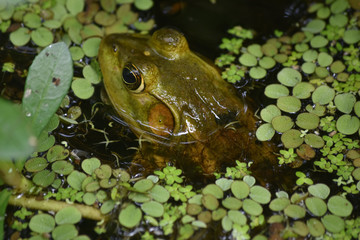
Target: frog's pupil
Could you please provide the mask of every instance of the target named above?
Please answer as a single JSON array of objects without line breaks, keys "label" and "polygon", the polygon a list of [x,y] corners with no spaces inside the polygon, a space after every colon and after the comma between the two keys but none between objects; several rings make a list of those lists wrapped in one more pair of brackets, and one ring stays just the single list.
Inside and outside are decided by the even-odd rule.
[{"label": "frog's pupil", "polygon": [[135,74],[132,70],[128,68],[124,68],[123,71],[123,78],[126,84],[132,84],[136,83],[136,78]]},{"label": "frog's pupil", "polygon": [[142,78],[141,74],[137,68],[132,64],[126,64],[122,72],[123,81],[126,86],[129,90],[138,90],[142,83]]}]

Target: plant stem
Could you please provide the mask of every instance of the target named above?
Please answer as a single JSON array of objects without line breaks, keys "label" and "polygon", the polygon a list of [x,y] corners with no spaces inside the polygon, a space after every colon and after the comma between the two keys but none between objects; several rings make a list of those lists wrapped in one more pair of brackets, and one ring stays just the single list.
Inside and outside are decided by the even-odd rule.
[{"label": "plant stem", "polygon": [[16,167],[11,161],[1,160],[0,161],[0,177],[7,185],[12,186],[15,190],[17,192],[21,193],[25,193],[30,192],[32,187],[34,186],[32,182],[26,178],[20,173],[17,171]]},{"label": "plant stem", "polygon": [[9,204],[16,206],[21,206],[27,208],[46,211],[52,211],[57,212],[63,208],[71,206],[76,207],[80,212],[82,216],[82,217],[97,221],[104,220],[105,216],[101,213],[99,209],[93,207],[80,204],[73,203],[73,204],[65,202],[53,200],[38,200],[34,197],[27,197],[23,196],[19,197],[12,195],[9,200]]}]

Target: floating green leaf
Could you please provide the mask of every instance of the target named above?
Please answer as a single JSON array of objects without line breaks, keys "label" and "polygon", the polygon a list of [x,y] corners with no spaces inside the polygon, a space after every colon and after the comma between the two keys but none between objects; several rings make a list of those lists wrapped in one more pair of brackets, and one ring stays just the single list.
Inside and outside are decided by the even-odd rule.
[{"label": "floating green leaf", "polygon": [[81,99],[86,99],[90,98],[93,94],[95,90],[91,83],[91,80],[83,78],[75,78],[71,85],[71,89],[74,91],[75,95]]},{"label": "floating green leaf", "polygon": [[133,204],[129,204],[123,209],[121,211],[119,215],[119,220],[120,224],[128,228],[132,228],[139,224],[141,220],[142,216],[141,210],[138,208]]},{"label": "floating green leaf", "polygon": [[64,240],[73,239],[78,235],[78,231],[74,225],[72,224],[66,224],[58,226],[53,230],[52,235],[53,239],[56,240]]},{"label": "floating green leaf", "polygon": [[319,220],[315,218],[310,218],[312,219],[307,220],[307,225],[309,229],[310,234],[314,237],[318,237],[322,236],[325,232],[325,229],[323,225]]},{"label": "floating green leaf", "polygon": [[145,192],[151,189],[154,185],[154,184],[151,180],[147,179],[144,179],[137,181],[134,185],[133,187],[138,191],[141,192]]},{"label": "floating green leaf", "polygon": [[321,67],[326,67],[330,65],[333,61],[333,60],[332,56],[325,52],[321,52],[320,54],[319,52],[318,58],[318,62]]},{"label": "floating green leaf", "polygon": [[243,208],[245,212],[251,215],[256,216],[260,216],[258,215],[262,214],[263,210],[262,206],[258,203],[251,199],[245,199],[243,202]]},{"label": "floating green leaf", "polygon": [[271,139],[274,135],[275,134],[275,130],[274,129],[270,123],[264,123],[266,124],[262,124],[256,131],[256,136],[258,140],[263,141],[267,141]]},{"label": "floating green leaf", "polygon": [[[48,29],[44,27],[41,27],[34,30],[31,32],[31,38],[35,44],[41,47],[45,47],[49,45],[53,42],[54,38],[54,37],[51,31]],[[66,51],[66,54],[68,54],[68,48]]]},{"label": "floating green leaf", "polygon": [[47,160],[45,158],[39,157],[35,157],[30,159],[25,162],[25,167],[28,172],[37,172],[42,170],[46,168],[48,164]]},{"label": "floating green leaf", "polygon": [[222,201],[222,205],[226,208],[232,210],[237,210],[241,208],[242,204],[242,203],[239,199],[232,197],[228,197],[226,198]]},{"label": "floating green leaf", "polygon": [[346,10],[349,6],[348,1],[342,0],[337,0],[333,2],[332,3],[330,7],[332,13],[337,14],[342,12]]},{"label": "floating green leaf", "polygon": [[302,57],[303,57],[304,61],[308,62],[312,62],[316,60],[318,56],[318,52],[317,51],[313,49],[310,49],[305,52],[304,53]]},{"label": "floating green leaf", "polygon": [[298,98],[301,99],[305,99],[310,97],[312,92],[315,90],[315,87],[311,84],[307,82],[301,82],[297,84],[296,84],[293,89],[293,96]]},{"label": "floating green leaf", "polygon": [[83,10],[85,3],[84,1],[80,0],[67,0],[66,2],[66,6],[70,13],[75,16]]},{"label": "floating green leaf", "polygon": [[311,74],[315,72],[316,66],[316,64],[312,62],[306,62],[302,64],[301,67],[302,71],[307,74]]},{"label": "floating green leaf", "polygon": [[294,113],[300,110],[301,106],[301,101],[297,98],[293,96],[285,96],[277,99],[277,107],[281,110],[285,112],[292,113]]},{"label": "floating green leaf", "polygon": [[223,191],[218,185],[214,184],[209,184],[202,190],[202,194],[211,194],[218,199],[222,199],[224,195]]},{"label": "floating green leaf", "polygon": [[331,196],[328,201],[328,205],[329,211],[335,215],[342,217],[349,217],[353,210],[353,207],[350,201],[349,201],[345,198],[341,196]]},{"label": "floating green leaf", "polygon": [[321,19],[325,19],[329,17],[331,13],[329,8],[327,7],[324,7],[320,8],[317,12],[317,17]]},{"label": "floating green leaf", "polygon": [[327,209],[326,203],[320,198],[314,197],[310,197],[305,199],[305,203],[307,208],[313,215],[318,216],[322,216],[326,213]]},{"label": "floating green leaf", "polygon": [[269,207],[272,211],[281,211],[285,209],[290,203],[290,201],[289,199],[284,197],[282,197],[274,199],[270,202]]},{"label": "floating green leaf", "polygon": [[135,7],[139,9],[139,10],[143,10],[144,11],[150,9],[153,5],[153,1],[151,0],[135,0],[134,3]]},{"label": "floating green leaf", "polygon": [[336,123],[336,127],[338,130],[340,132],[346,135],[350,135],[353,134],[358,131],[360,124],[360,122],[358,118],[357,117],[346,114],[340,116],[337,121]]},{"label": "floating green leaf", "polygon": [[55,173],[46,169],[36,173],[33,178],[33,182],[37,185],[43,187],[47,187],[51,185],[55,179]]},{"label": "floating green leaf", "polygon": [[343,27],[348,23],[348,19],[346,15],[342,14],[334,14],[336,15],[332,15],[329,20],[329,23],[333,26],[342,28]]},{"label": "floating green leaf", "polygon": [[99,46],[102,38],[94,37],[86,40],[85,41],[83,44],[83,50],[86,56],[91,57],[96,57],[98,53]]},{"label": "floating green leaf", "polygon": [[26,115],[31,119],[34,131],[38,136],[58,108],[62,100],[66,94],[70,86],[73,72],[72,61],[70,53],[65,43],[59,42],[60,43],[53,44],[44,49],[35,59],[29,69],[29,73],[27,77],[24,94],[22,102],[23,109]]},{"label": "floating green leaf", "polygon": [[249,196],[250,196],[251,199],[261,204],[265,204],[269,203],[271,199],[271,195],[270,191],[265,188],[261,186],[256,185],[252,187],[251,187]]},{"label": "floating green leaf", "polygon": [[349,93],[345,93],[337,95],[336,94],[334,101],[335,105],[339,111],[343,112],[344,113],[350,113],[352,110],[354,106],[356,101],[356,97],[353,94]]},{"label": "floating green leaf", "polygon": [[[273,118],[281,115],[281,110],[280,112],[279,108],[272,104],[265,107],[265,108],[261,110],[260,115],[263,120],[267,122],[271,122]],[[359,105],[360,107],[360,104]]]},{"label": "floating green leaf", "polygon": [[163,187],[159,185],[155,185],[149,192],[150,196],[156,201],[163,203],[167,202],[170,197],[170,193]]},{"label": "floating green leaf", "polygon": [[320,78],[324,78],[328,76],[329,76],[329,70],[328,72],[327,68],[321,67],[317,66],[319,67],[316,67],[315,71],[316,75]]},{"label": "floating green leaf", "polygon": [[212,211],[212,219],[215,221],[217,221],[221,219],[226,216],[227,212],[226,210],[220,207],[221,208],[219,208],[214,211]]},{"label": "floating green leaf", "polygon": [[83,75],[85,78],[86,79],[91,80],[89,81],[93,84],[97,84],[101,82],[101,78],[98,72],[90,65],[86,65],[83,69]]},{"label": "floating green leaf", "polygon": [[343,38],[346,43],[349,44],[355,44],[360,41],[360,32],[359,30],[351,29],[346,31],[345,30],[344,36]]},{"label": "floating green leaf", "polygon": [[305,216],[306,212],[306,210],[302,207],[298,205],[292,204],[291,204],[284,209],[284,213],[288,216],[294,219],[304,218],[303,217]]},{"label": "floating green leaf", "polygon": [[38,214],[34,216],[30,219],[29,226],[30,229],[34,232],[41,233],[48,233],[52,231],[54,229],[55,225],[55,221],[53,217],[51,215],[42,213],[43,214]]},{"label": "floating green leaf", "polygon": [[[338,74],[344,71],[346,67],[341,61],[337,60],[338,61],[335,61],[331,64],[330,69],[333,73],[337,73]],[[337,77],[339,80],[339,75]]]},{"label": "floating green leaf", "polygon": [[163,205],[155,201],[151,201],[144,203],[141,205],[141,209],[148,215],[152,216],[153,217],[161,217],[164,213],[164,209]]},{"label": "floating green leaf", "polygon": [[99,168],[95,169],[94,173],[95,173],[96,176],[100,179],[109,179],[111,176],[112,172],[112,168],[107,164],[102,164]]},{"label": "floating green leaf", "polygon": [[186,210],[187,214],[192,215],[198,215],[202,210],[202,206],[201,206],[197,204],[189,203],[188,205],[187,203]]},{"label": "floating green leaf", "polygon": [[310,194],[316,197],[318,197],[322,199],[326,199],[329,196],[330,192],[330,188],[326,185],[321,183],[317,183],[319,184],[312,185],[308,187],[308,190]]},{"label": "floating green leaf", "polygon": [[233,225],[232,221],[231,220],[228,216],[226,216],[222,218],[221,224],[224,231],[227,232],[231,230]]},{"label": "floating green leaf", "polygon": [[71,54],[73,60],[76,61],[82,59],[84,57],[84,53],[82,49],[83,48],[81,48],[77,46],[73,46],[69,48],[69,50]]},{"label": "floating green leaf", "polygon": [[328,39],[327,39],[324,37],[320,35],[318,35],[311,39],[310,44],[313,48],[320,48],[325,47],[328,43]]},{"label": "floating green leaf", "polygon": [[266,70],[261,67],[252,67],[249,72],[250,77],[254,78],[255,79],[261,79],[265,77],[266,75]]},{"label": "floating green leaf", "polygon": [[52,170],[56,173],[64,175],[68,175],[69,174],[74,170],[74,166],[69,162],[62,160],[58,161],[57,161],[52,164]]},{"label": "floating green leaf", "polygon": [[269,69],[273,68],[276,64],[276,62],[273,58],[265,56],[266,57],[261,58],[259,61],[260,68],[261,67],[265,69]]},{"label": "floating green leaf", "polygon": [[298,130],[294,129],[290,129],[282,134],[281,139],[281,140],[286,148],[295,148],[299,146],[303,143],[303,138],[299,137],[301,136],[301,132]]},{"label": "floating green leaf", "polygon": [[250,67],[255,66],[257,65],[257,61],[256,57],[249,53],[245,53],[243,54],[239,57],[239,61],[242,65]]},{"label": "floating green leaf", "polygon": [[211,194],[205,194],[207,195],[203,195],[202,200],[201,200],[203,205],[208,209],[211,210],[216,210],[218,208],[219,204],[218,200]]},{"label": "floating green leaf", "polygon": [[264,93],[267,97],[275,99],[279,99],[277,98],[284,96],[288,96],[289,94],[289,89],[286,87],[280,84],[271,84],[267,86],[266,87]]},{"label": "floating green leaf", "polygon": [[87,176],[83,173],[76,170],[74,170],[71,174],[67,176],[67,181],[70,186],[75,189],[80,191],[82,186],[82,183],[86,177]]},{"label": "floating green leaf", "polygon": [[317,128],[319,124],[320,120],[320,118],[316,115],[312,113],[300,113],[297,117],[296,121],[296,125],[300,127],[301,128],[305,129],[310,130]]},{"label": "floating green leaf", "polygon": [[247,49],[249,53],[256,57],[260,57],[259,58],[263,56],[263,54],[261,50],[261,46],[258,44],[252,44],[248,46]]},{"label": "floating green leaf", "polygon": [[293,224],[292,229],[295,233],[303,237],[305,237],[307,234],[308,236],[309,230],[306,224],[302,221],[295,221]]},{"label": "floating green leaf", "polygon": [[218,179],[217,179],[215,183],[224,191],[225,191],[229,190],[233,181],[232,179],[222,178]]},{"label": "floating green leaf", "polygon": [[69,150],[65,149],[62,145],[56,145],[52,147],[48,150],[48,151],[46,156],[48,161],[51,162],[53,162],[57,160],[61,160],[67,158],[69,154]]},{"label": "floating green leaf", "polygon": [[63,208],[58,212],[56,213],[55,217],[55,221],[58,225],[67,224],[73,224],[78,223],[81,219],[81,214],[79,210],[75,207],[71,206]]},{"label": "floating green leaf", "polygon": [[331,88],[326,85],[319,86],[321,87],[316,88],[312,95],[312,101],[315,103],[319,103],[319,104],[323,105],[327,104],[331,102],[335,96],[335,90]]},{"label": "floating green leaf", "polygon": [[249,195],[250,191],[249,185],[246,183],[242,181],[234,181],[231,185],[231,190],[233,194],[236,198],[241,199],[245,198]]},{"label": "floating green leaf", "polygon": [[337,216],[329,214],[330,215],[325,215],[322,219],[321,217],[321,221],[325,227],[329,232],[336,233],[341,232],[345,227],[345,223],[343,219]]},{"label": "floating green leaf", "polygon": [[281,132],[281,133],[286,131],[292,128],[294,124],[294,123],[290,117],[288,116],[278,116],[273,118],[271,123],[273,127],[276,131]]},{"label": "floating green leaf", "polygon": [[323,147],[325,143],[321,136],[316,135],[316,134],[311,133],[309,134],[308,134],[304,137],[305,143],[309,145],[310,147],[315,148],[321,148]]},{"label": "floating green leaf", "polygon": [[302,28],[303,31],[307,31],[313,33],[318,33],[322,31],[325,27],[326,24],[325,21],[318,19],[313,19],[315,20],[311,20],[306,26]]},{"label": "floating green leaf", "polygon": [[246,216],[241,212],[239,211],[232,210],[228,211],[228,214],[227,214],[231,221],[235,224],[237,224],[241,226],[241,225],[245,225],[247,220]]},{"label": "floating green leaf", "polygon": [[97,158],[90,158],[82,161],[81,166],[84,171],[85,172],[90,175],[95,171],[95,169],[99,168],[101,164],[100,160]]},{"label": "floating green leaf", "polygon": [[283,68],[277,75],[277,77],[278,81],[284,85],[289,87],[293,87],[298,83],[302,81],[302,77],[300,73],[296,70],[291,68]]},{"label": "floating green leaf", "polygon": [[83,195],[83,200],[86,205],[93,205],[95,203],[96,199],[96,195],[94,193],[88,192]]}]

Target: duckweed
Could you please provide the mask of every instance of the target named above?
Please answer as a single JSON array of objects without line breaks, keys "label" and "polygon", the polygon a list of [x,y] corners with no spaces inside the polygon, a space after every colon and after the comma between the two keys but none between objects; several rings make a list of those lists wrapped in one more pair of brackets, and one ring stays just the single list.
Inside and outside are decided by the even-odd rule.
[{"label": "duckweed", "polygon": [[[209,184],[200,191],[185,185],[181,170],[168,166],[146,179],[130,179],[130,175],[122,169],[113,169],[96,158],[82,159],[80,166],[75,170],[66,147],[54,144],[55,140],[47,134],[59,125],[58,117],[56,125],[44,127],[39,150],[48,151],[44,157],[33,157],[26,161],[25,168],[31,175],[34,183],[45,190],[51,185],[58,186],[46,194],[44,198],[76,202],[98,207],[102,214],[109,214],[116,209],[121,231],[129,231],[140,224],[145,227],[139,230],[144,238],[174,235],[174,225],[179,223],[178,238],[188,239],[200,228],[206,228],[211,221],[218,221],[228,237],[250,239],[249,231],[265,223],[278,223],[288,227],[282,232],[290,236],[315,237],[329,236],[334,237],[352,236],[356,238],[359,233],[359,218],[349,219],[353,211],[353,205],[342,195],[330,196],[330,188],[322,183],[314,184],[306,174],[297,171],[299,189],[290,196],[284,192],[278,192],[275,197],[265,188],[256,184],[255,178],[248,176],[247,164],[237,162],[237,167],[227,168],[226,174],[219,174],[215,184]],[[228,54],[218,59],[217,63],[228,67],[224,74],[229,82],[239,81],[247,75],[255,79],[266,78],[266,71],[283,65],[277,76],[278,83],[265,87],[265,96],[276,100],[277,105],[265,106],[260,113],[263,123],[256,132],[258,139],[264,141],[270,140],[275,134],[281,134],[282,143],[287,150],[280,150],[279,164],[289,163],[297,160],[299,156],[311,156],[300,151],[320,147],[321,160],[314,160],[314,167],[334,172],[339,176],[338,182],[348,187],[345,191],[355,194],[360,182],[351,185],[350,178],[359,181],[359,157],[348,149],[358,149],[358,140],[346,139],[345,135],[357,134],[359,127],[359,102],[355,93],[359,90],[358,76],[351,72],[358,67],[356,62],[357,50],[335,47],[328,38],[330,30],[328,24],[344,29],[349,23],[350,13],[342,14],[349,6],[347,1],[337,0],[310,5],[309,12],[316,12],[316,19],[310,19],[299,32],[288,38],[271,39],[262,45],[256,43],[243,48],[243,39],[253,38],[251,32],[237,27],[228,32],[237,36],[241,36],[241,40],[223,40],[222,48],[227,49],[233,54],[241,54],[240,59]],[[78,97],[86,99],[92,95],[93,85],[100,83],[100,76],[93,65],[81,64],[82,57],[94,57],[99,40],[105,32],[126,32],[131,24],[141,31],[151,28],[154,23],[150,21],[145,23],[137,22],[137,14],[130,11],[131,2],[140,10],[147,10],[153,5],[152,1],[115,0],[100,1],[101,12],[88,14],[102,27],[87,24],[86,16],[81,14],[84,8],[83,1],[68,1],[51,7],[54,11],[54,19],[39,22],[40,15],[26,13],[23,20],[27,28],[20,28],[9,35],[13,45],[25,45],[31,40],[40,47],[49,44],[49,29],[58,29],[62,13],[79,14],[77,19],[71,17],[65,21],[62,27],[67,33],[72,60],[81,65],[84,78],[74,78],[72,88]],[[67,238],[90,239],[85,236],[79,236],[76,227],[81,218],[79,211],[71,206],[58,211],[54,216],[42,213],[35,214],[30,220],[29,227],[33,234],[49,233],[55,239]],[[338,31],[346,45],[359,43],[358,30]],[[277,213],[266,220],[263,214],[266,208]],[[156,226],[158,232],[148,230],[145,222],[151,226]],[[100,233],[105,231],[105,227],[100,225],[95,229]],[[62,189],[62,181],[66,181],[70,187]],[[85,83],[86,92],[82,92],[80,82]],[[116,11],[116,16],[110,14],[116,10],[117,4],[122,4]],[[265,239],[263,235],[257,235],[253,239]],[[335,53],[346,51],[343,58]],[[6,19],[0,6],[1,19]],[[344,166],[344,152],[348,161]],[[242,65],[232,64],[236,59]],[[81,50],[80,43],[87,47]],[[124,16],[121,23],[117,18]],[[42,43],[39,36],[45,36]]]}]

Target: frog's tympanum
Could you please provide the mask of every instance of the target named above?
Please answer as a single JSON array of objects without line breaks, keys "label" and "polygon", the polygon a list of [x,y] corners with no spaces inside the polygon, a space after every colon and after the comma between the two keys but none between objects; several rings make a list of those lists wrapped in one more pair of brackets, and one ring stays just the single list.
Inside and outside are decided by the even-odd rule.
[{"label": "frog's tympanum", "polygon": [[177,166],[189,168],[201,167],[204,173],[211,173],[218,169],[224,163],[233,163],[238,159],[242,161],[267,161],[274,158],[269,144],[257,142],[254,135],[256,120],[253,112],[236,93],[235,89],[221,78],[218,69],[207,60],[190,50],[185,37],[178,31],[171,29],[160,29],[151,36],[136,34],[115,34],[105,37],[101,43],[99,53],[99,60],[103,76],[105,88],[113,106],[122,119],[127,122],[132,130],[140,139],[139,153],[136,158],[157,167],[161,167],[170,161],[175,161]]}]

